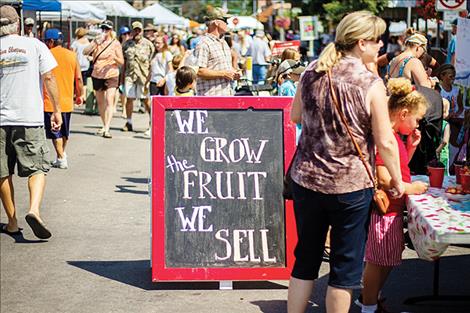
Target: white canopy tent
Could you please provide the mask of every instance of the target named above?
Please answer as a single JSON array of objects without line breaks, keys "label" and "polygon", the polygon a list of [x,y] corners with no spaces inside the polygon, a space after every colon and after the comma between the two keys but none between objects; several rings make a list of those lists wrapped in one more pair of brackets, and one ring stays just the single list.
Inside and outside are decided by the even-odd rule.
[{"label": "white canopy tent", "polygon": [[85,2],[91,5],[100,9],[105,12],[107,16],[131,17],[139,17],[139,18],[143,17],[138,10],[133,7],[127,2],[123,0],[101,1],[96,1],[93,0],[89,1],[82,1],[81,3]]},{"label": "white canopy tent", "polygon": [[106,19],[106,13],[102,10],[86,2],[76,1],[67,1],[61,0],[62,8],[62,12],[38,12],[38,19],[53,21],[65,20],[82,22],[95,21],[101,21]]},{"label": "white canopy tent", "polygon": [[[247,29],[245,28],[254,29],[258,29],[262,30],[264,29],[264,25],[259,21],[255,18],[251,16],[232,16],[234,17],[230,17],[227,21],[229,29]],[[235,19],[236,25],[234,22]]]},{"label": "white canopy tent", "polygon": [[189,26],[189,20],[183,17],[177,15],[168,9],[164,7],[158,3],[156,3],[144,9],[139,12],[142,18],[153,18],[153,23],[156,25],[179,25],[187,27]]}]

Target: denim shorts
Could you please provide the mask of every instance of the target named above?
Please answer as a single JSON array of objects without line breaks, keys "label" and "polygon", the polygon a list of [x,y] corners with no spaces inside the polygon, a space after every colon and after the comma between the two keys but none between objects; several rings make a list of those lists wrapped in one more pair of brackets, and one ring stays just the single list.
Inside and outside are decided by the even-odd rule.
[{"label": "denim shorts", "polygon": [[18,176],[23,177],[29,177],[39,173],[47,173],[51,166],[51,162],[49,158],[49,148],[46,141],[44,127],[34,126],[29,127],[25,126],[0,126],[0,179],[13,174],[16,164],[18,171]]},{"label": "denim shorts", "polygon": [[293,182],[294,209],[297,228],[298,242],[294,252],[296,259],[291,276],[303,280],[312,280],[317,279],[322,261],[325,241],[329,226],[331,226],[330,237],[330,271],[328,285],[338,288],[349,289],[358,289],[363,288],[361,284],[365,246],[369,221],[370,205],[373,194],[372,188],[341,194],[324,194],[307,189]]},{"label": "denim shorts", "polygon": [[60,130],[56,131],[52,131],[51,128],[51,120],[52,112],[44,112],[44,121],[46,137],[48,139],[56,139],[64,137],[68,139],[70,135],[70,126],[71,112],[63,112],[61,113],[62,117],[62,124]]}]

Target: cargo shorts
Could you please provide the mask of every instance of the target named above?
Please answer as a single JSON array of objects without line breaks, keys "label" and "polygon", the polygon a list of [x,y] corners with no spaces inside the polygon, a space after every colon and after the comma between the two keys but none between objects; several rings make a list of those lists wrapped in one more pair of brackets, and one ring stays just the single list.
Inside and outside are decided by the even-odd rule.
[{"label": "cargo shorts", "polygon": [[14,174],[15,165],[17,165],[18,176],[23,177],[29,177],[39,173],[47,173],[51,167],[51,161],[49,157],[49,148],[46,141],[44,128],[41,126],[0,126],[0,179]]}]

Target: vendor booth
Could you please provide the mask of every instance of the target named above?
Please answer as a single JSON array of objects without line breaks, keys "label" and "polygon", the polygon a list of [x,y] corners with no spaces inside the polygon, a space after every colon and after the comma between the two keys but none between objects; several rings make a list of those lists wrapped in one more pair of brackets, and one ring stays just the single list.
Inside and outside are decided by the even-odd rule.
[{"label": "vendor booth", "polygon": [[140,16],[144,18],[148,18],[149,17],[153,18],[153,24],[158,25],[177,25],[187,27],[189,27],[189,20],[183,17],[177,15],[168,9],[164,7],[158,3],[156,3],[140,11]]}]

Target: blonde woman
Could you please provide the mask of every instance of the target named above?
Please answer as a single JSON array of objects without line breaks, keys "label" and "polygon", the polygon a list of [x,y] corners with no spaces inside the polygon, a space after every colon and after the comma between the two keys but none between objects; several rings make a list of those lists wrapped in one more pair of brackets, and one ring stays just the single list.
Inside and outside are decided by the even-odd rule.
[{"label": "blonde woman", "polygon": [[296,156],[293,161],[290,174],[293,180],[293,196],[298,238],[295,254],[296,259],[290,279],[288,295],[288,313],[304,313],[313,290],[314,280],[318,278],[328,229],[331,225],[330,272],[326,300],[326,311],[330,313],[348,312],[351,302],[352,290],[360,289],[370,203],[373,195],[373,185],[339,115],[330,93],[330,82],[327,73],[331,71],[331,83],[345,117],[370,169],[374,169],[374,147],[376,146],[391,177],[391,189],[395,197],[401,197],[404,193],[397,145],[389,119],[385,86],[380,78],[367,70],[365,63],[376,62],[379,50],[383,45],[380,38],[387,26],[384,21],[368,12],[362,11],[349,14],[343,18],[337,27],[335,42],[329,44],[317,60],[311,63],[303,74],[294,99],[291,115],[292,122],[301,123],[303,130],[300,137]]},{"label": "blonde woman", "polygon": [[84,49],[91,43],[86,36],[88,32],[85,28],[79,26],[75,32],[76,39],[71,45],[72,50],[77,54],[77,58],[79,62],[80,66],[80,70],[82,75],[83,83],[82,93],[81,94],[82,102],[85,102],[86,96],[87,72],[90,65],[90,61],[87,56],[83,54]]},{"label": "blonde woman", "polygon": [[156,53],[154,57],[151,62],[151,69],[149,74],[148,81],[150,81],[150,95],[164,95],[166,82],[165,77],[172,69],[171,60],[172,62],[173,57],[163,36],[157,36],[155,39],[155,43]]},{"label": "blonde woman", "polygon": [[432,88],[433,84],[430,79],[420,59],[427,51],[427,38],[420,33],[414,32],[405,39],[405,50],[392,60],[389,65],[388,74],[389,78],[405,77],[412,81],[414,84],[430,88]]},{"label": "blonde woman", "polygon": [[110,131],[110,124],[113,116],[114,108],[114,100],[117,88],[119,84],[119,66],[124,65],[124,59],[121,46],[113,31],[113,22],[106,20],[99,26],[103,32],[101,36],[97,38],[84,50],[83,54],[90,54],[95,61],[92,75],[93,87],[95,91],[100,115],[103,125],[97,133],[105,138],[112,138]]}]

